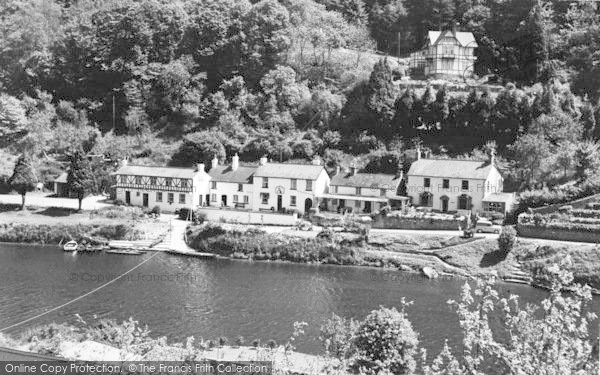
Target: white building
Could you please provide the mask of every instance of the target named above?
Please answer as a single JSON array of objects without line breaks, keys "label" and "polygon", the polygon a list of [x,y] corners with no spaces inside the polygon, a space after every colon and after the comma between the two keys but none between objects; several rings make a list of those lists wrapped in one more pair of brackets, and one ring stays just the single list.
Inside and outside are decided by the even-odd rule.
[{"label": "white building", "polygon": [[348,171],[343,171],[337,170],[335,175],[331,179],[328,193],[322,196],[322,201],[320,206],[323,210],[338,212],[351,211],[358,214],[365,213],[371,213],[391,204],[400,208],[404,207],[408,200],[407,197],[398,196],[398,188],[403,175],[359,173],[356,168],[352,168]]},{"label": "white building", "polygon": [[291,210],[296,210],[300,213],[305,213],[314,207],[318,207],[318,198],[327,192],[330,179],[324,167],[317,160],[311,164],[268,163],[266,158],[262,158],[260,163],[253,177],[253,210],[272,210],[276,211]]},{"label": "white building", "polygon": [[116,178],[116,199],[120,200],[126,204],[144,207],[151,207],[158,206],[165,211],[174,211],[179,209],[196,207],[202,203],[203,196],[208,195],[208,182],[211,178],[204,170],[204,164],[200,164],[195,168],[183,168],[161,167],[128,165],[126,161],[114,174]]},{"label": "white building", "polygon": [[413,74],[427,77],[446,79],[460,79],[472,76],[476,59],[475,50],[478,46],[472,32],[459,32],[455,28],[451,30],[439,31],[429,31],[426,42],[421,51],[411,53],[409,66]]},{"label": "white building", "polygon": [[208,173],[210,177],[210,183],[209,192],[200,205],[204,206],[229,207],[241,209],[253,209],[253,176],[256,170],[256,166],[239,166],[239,157],[236,155],[232,157],[232,164],[228,166],[218,164],[218,159],[212,159],[211,168]]},{"label": "white building", "polygon": [[407,194],[411,199],[414,206],[424,207],[433,211],[446,212],[458,212],[463,214],[473,212],[495,211],[504,213],[511,209],[513,194],[503,193],[503,178],[494,163],[493,155],[487,161],[473,160],[441,159],[428,159],[419,157],[421,152],[417,150],[418,158],[410,167],[406,188]]}]

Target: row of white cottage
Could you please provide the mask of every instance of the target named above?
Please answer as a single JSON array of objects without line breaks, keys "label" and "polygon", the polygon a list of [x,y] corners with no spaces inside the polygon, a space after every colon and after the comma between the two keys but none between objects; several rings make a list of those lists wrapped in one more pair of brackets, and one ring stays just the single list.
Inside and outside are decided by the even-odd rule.
[{"label": "row of white cottage", "polygon": [[235,154],[230,165],[221,165],[216,158],[212,160],[211,169],[206,173],[204,164],[199,164],[194,168],[178,168],[129,165],[125,162],[114,174],[116,178],[116,198],[127,204],[145,207],[159,206],[164,211],[173,211],[183,208],[193,208],[210,206],[243,210],[305,213],[315,206],[321,210],[338,212],[351,208],[354,213],[372,213],[389,204],[395,207],[404,208],[410,204],[441,212],[492,211],[505,212],[509,210],[512,194],[502,193],[502,177],[492,162],[459,160],[419,159],[413,163],[407,176],[405,197],[398,195],[402,175],[358,173],[355,169],[342,172],[338,170],[331,178],[318,159],[311,164],[273,163],[262,157],[258,165],[242,166],[239,162],[239,157]]}]

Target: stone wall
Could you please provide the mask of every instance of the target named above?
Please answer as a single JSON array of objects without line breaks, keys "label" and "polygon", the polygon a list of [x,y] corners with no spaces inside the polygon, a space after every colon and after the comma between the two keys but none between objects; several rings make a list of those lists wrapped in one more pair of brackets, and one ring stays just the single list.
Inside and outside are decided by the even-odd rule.
[{"label": "stone wall", "polygon": [[524,237],[539,238],[553,240],[585,242],[595,243],[600,242],[600,233],[596,233],[585,231],[564,230],[551,228],[553,229],[532,225],[517,224],[517,232],[519,236]]},{"label": "stone wall", "polygon": [[295,225],[297,221],[297,214],[283,214],[266,211],[264,212],[260,211],[238,210],[233,209],[204,207],[197,210],[197,212],[205,216],[208,221],[233,223],[246,224],[282,225],[291,226]]},{"label": "stone wall", "polygon": [[385,229],[398,229],[421,230],[458,230],[459,224],[463,229],[467,222],[456,220],[443,220],[432,218],[411,217],[377,216],[373,221],[371,225],[372,228]]}]

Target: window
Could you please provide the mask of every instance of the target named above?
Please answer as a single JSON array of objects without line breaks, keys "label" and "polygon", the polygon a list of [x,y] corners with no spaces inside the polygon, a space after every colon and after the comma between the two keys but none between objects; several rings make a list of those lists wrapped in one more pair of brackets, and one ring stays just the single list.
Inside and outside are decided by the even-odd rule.
[{"label": "window", "polygon": [[234,203],[238,203],[238,195],[233,195],[233,201]]},{"label": "window", "polygon": [[216,202],[217,200],[217,195],[213,193],[212,195],[211,193],[211,202]]},{"label": "window", "polygon": [[433,196],[432,194],[428,192],[423,192],[425,193],[421,194],[421,206],[430,207],[434,206],[433,205]]},{"label": "window", "polygon": [[360,208],[361,206],[361,202],[357,200],[356,202],[355,200],[355,206],[356,208]]},{"label": "window", "polygon": [[172,186],[172,178],[166,178],[165,181],[165,185],[168,187]]},{"label": "window", "polygon": [[212,181],[211,184],[211,189],[217,189],[217,183],[216,181]]},{"label": "window", "polygon": [[121,175],[120,178],[122,184],[128,183],[127,182],[127,176],[125,175]]},{"label": "window", "polygon": [[292,179],[291,181],[291,185],[290,190],[297,190],[297,181],[296,179]]},{"label": "window", "polygon": [[451,59],[443,59],[441,60],[442,70],[451,70],[453,69],[453,65],[454,61]]},{"label": "window", "polygon": [[386,194],[386,190],[384,189],[380,189],[380,194],[381,196],[385,196]]},{"label": "window", "polygon": [[261,202],[264,205],[268,204],[269,196],[269,194],[267,193],[262,193],[260,194]]},{"label": "window", "polygon": [[425,188],[429,188],[430,186],[430,178],[424,178],[424,186]]},{"label": "window", "polygon": [[442,186],[443,184],[442,188],[445,189],[449,189],[449,179],[443,179],[443,183]]},{"label": "window", "polygon": [[150,184],[153,185],[157,185],[157,178],[155,177],[150,177]]},{"label": "window", "polygon": [[462,180],[462,190],[468,190],[469,188],[469,181],[467,180]]},{"label": "window", "polygon": [[470,210],[471,208],[471,197],[470,197],[466,195],[461,195],[458,199],[458,203],[457,205],[459,210]]},{"label": "window", "polygon": [[137,185],[141,185],[142,184],[142,180],[141,176],[135,176],[135,182]]},{"label": "window", "polygon": [[156,201],[158,202],[162,202],[163,198],[163,193],[161,192],[157,192],[156,195]]},{"label": "window", "polygon": [[290,196],[290,206],[296,206],[296,196]]},{"label": "window", "polygon": [[181,204],[185,204],[186,202],[186,195],[184,194],[179,194],[179,203]]},{"label": "window", "polygon": [[140,192],[138,190],[136,193],[137,198],[138,197],[140,196]]},{"label": "window", "polygon": [[187,188],[188,186],[188,180],[186,179],[182,179],[181,182],[181,188]]},{"label": "window", "polygon": [[306,180],[306,191],[312,191],[312,180]]},{"label": "window", "polygon": [[238,184],[238,192],[243,192],[243,184]]},{"label": "window", "polygon": [[267,177],[263,177],[262,182],[262,188],[268,188],[268,179]]},{"label": "window", "polygon": [[449,55],[453,55],[454,53],[454,46],[452,45],[443,45],[442,48],[442,54]]},{"label": "window", "polygon": [[250,196],[246,195],[244,197],[244,202],[245,204],[249,203],[249,197]]},{"label": "window", "polygon": [[172,193],[168,193],[168,203],[173,203],[174,201],[174,194]]},{"label": "window", "polygon": [[355,195],[361,195],[361,189],[360,187],[356,187],[355,190]]}]

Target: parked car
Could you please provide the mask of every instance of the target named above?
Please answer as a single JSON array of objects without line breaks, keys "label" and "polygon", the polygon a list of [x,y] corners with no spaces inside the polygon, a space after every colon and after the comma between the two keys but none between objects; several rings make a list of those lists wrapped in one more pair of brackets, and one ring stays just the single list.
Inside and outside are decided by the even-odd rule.
[{"label": "parked car", "polygon": [[478,233],[493,233],[498,234],[502,231],[502,227],[499,225],[493,224],[492,222],[484,220],[478,220],[476,225],[475,226],[475,231]]}]

